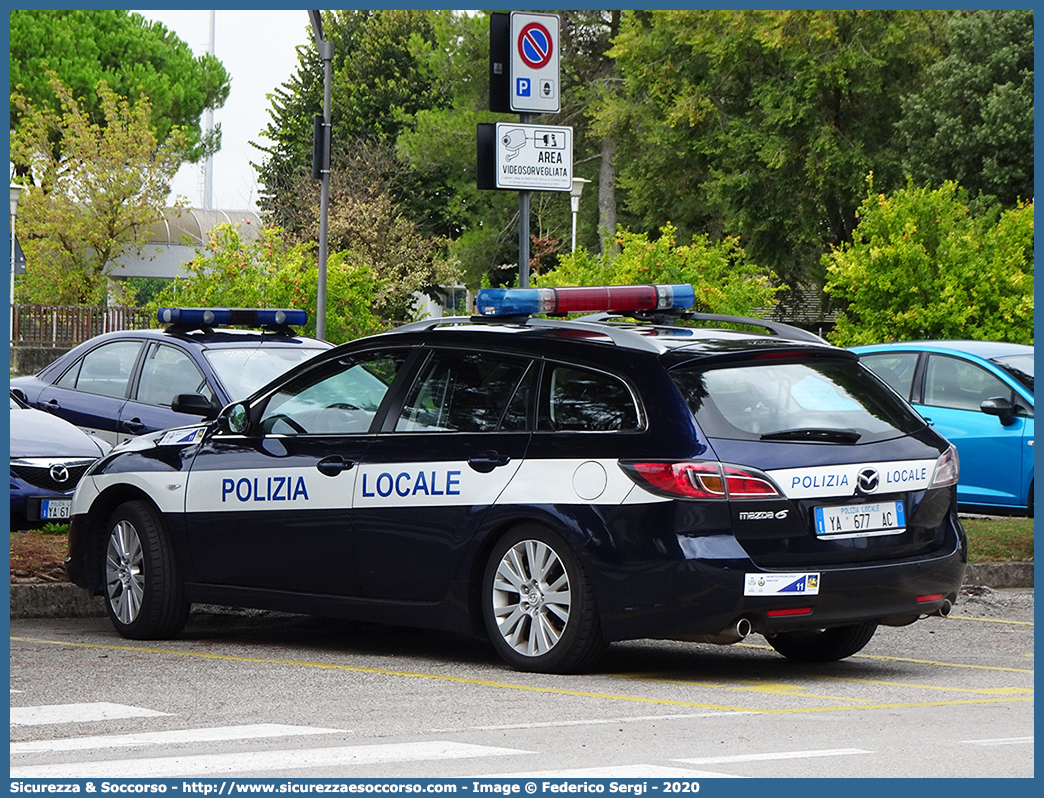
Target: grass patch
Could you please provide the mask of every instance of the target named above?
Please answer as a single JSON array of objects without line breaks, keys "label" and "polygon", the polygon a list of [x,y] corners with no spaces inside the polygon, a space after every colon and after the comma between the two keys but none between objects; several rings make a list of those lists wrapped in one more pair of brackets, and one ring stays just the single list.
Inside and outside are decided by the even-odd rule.
[{"label": "grass patch", "polygon": [[961,522],[967,534],[969,542],[969,563],[996,562],[1032,562],[1034,558],[1034,519],[1017,517],[994,517],[984,518],[962,517]]}]

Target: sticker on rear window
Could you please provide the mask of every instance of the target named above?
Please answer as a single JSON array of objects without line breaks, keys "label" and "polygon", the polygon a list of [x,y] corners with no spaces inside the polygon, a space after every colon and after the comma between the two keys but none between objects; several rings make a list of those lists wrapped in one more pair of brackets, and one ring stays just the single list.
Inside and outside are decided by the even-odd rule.
[{"label": "sticker on rear window", "polygon": [[790,573],[784,574],[750,573],[745,575],[744,590],[744,596],[818,595],[820,573]]}]

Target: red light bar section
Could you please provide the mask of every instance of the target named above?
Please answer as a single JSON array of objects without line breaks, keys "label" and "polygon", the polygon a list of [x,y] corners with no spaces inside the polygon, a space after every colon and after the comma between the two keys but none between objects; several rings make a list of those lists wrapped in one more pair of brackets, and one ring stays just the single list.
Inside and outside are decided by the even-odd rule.
[{"label": "red light bar section", "polygon": [[769,617],[779,617],[792,616],[809,615],[812,611],[812,607],[797,607],[799,608],[776,609],[767,611],[766,614]]}]

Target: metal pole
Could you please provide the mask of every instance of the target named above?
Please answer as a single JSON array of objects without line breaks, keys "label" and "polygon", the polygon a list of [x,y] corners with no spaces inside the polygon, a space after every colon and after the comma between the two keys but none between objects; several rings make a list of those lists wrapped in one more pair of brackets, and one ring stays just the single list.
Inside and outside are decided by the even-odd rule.
[{"label": "metal pole", "polygon": [[[208,210],[213,209],[213,154],[209,152],[204,162],[202,207]],[[209,35],[207,51],[212,57],[215,53],[215,25],[216,12],[212,9],[209,13]],[[213,134],[214,126],[214,109],[209,107],[204,110],[205,133],[209,136]]]},{"label": "metal pole", "polygon": [[317,296],[317,320],[316,335],[321,341],[326,339],[327,270],[329,197],[330,189],[331,105],[331,94],[333,47],[332,43],[324,41],[321,50],[321,55],[324,61],[324,124],[323,167],[321,183],[319,244],[319,266]]},{"label": "metal pole", "polygon": [[[529,265],[530,257],[529,252],[530,206],[530,192],[526,190],[519,190],[519,288],[529,288]],[[520,113],[519,118],[521,124],[528,124],[530,120],[530,113]]]},{"label": "metal pole", "polygon": [[317,299],[316,316],[316,338],[325,339],[327,276],[328,221],[330,179],[331,105],[332,63],[334,51],[333,44],[323,38],[322,25],[319,11],[308,11],[316,41],[318,52],[324,64],[323,152],[321,181],[319,247]]}]

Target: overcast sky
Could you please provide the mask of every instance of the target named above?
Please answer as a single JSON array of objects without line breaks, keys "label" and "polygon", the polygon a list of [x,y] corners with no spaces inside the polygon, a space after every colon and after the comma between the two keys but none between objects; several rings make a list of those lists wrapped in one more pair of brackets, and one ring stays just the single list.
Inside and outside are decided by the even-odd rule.
[{"label": "overcast sky", "polygon": [[[231,77],[231,90],[226,104],[214,112],[214,122],[222,127],[222,148],[213,158],[213,208],[227,210],[255,209],[259,191],[255,172],[250,163],[263,161],[263,154],[249,145],[250,140],[263,145],[270,143],[259,134],[269,121],[267,95],[292,76],[297,67],[296,46],[303,43],[314,47],[307,10],[216,10],[215,15],[215,54]],[[196,56],[205,53],[208,47],[210,10],[137,10],[147,20],[160,22],[187,44]],[[203,189],[202,165],[183,165],[174,180],[172,194],[184,197],[191,207],[202,207]]]}]

